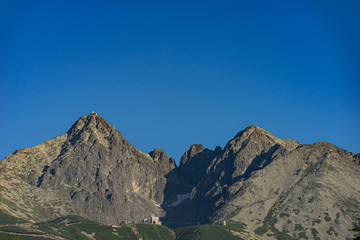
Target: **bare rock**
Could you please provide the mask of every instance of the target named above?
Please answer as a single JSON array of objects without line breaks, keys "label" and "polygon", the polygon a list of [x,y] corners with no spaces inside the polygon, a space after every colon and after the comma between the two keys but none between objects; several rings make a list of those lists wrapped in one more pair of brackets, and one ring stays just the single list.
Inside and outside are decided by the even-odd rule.
[{"label": "bare rock", "polygon": [[1,168],[7,171],[16,171],[23,168],[21,164],[30,165],[30,169],[22,170],[24,173],[23,180],[27,181],[30,186],[42,189],[46,191],[57,191],[65,202],[70,202],[74,209],[80,214],[91,219],[107,224],[118,224],[123,221],[136,222],[149,217],[153,212],[161,217],[165,214],[160,205],[164,198],[164,189],[166,182],[165,175],[175,167],[174,160],[167,157],[164,151],[156,150],[150,155],[142,152],[133,146],[116,130],[99,115],[92,113],[79,118],[66,134],[32,148],[15,152],[1,163]]}]

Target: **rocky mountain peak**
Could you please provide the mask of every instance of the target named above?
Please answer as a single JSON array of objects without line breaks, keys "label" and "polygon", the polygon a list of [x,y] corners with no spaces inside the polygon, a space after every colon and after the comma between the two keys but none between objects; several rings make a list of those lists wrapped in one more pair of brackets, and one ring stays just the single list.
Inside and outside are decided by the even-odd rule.
[{"label": "rocky mountain peak", "polygon": [[149,156],[153,159],[154,163],[158,166],[158,169],[159,171],[164,173],[165,174],[169,172],[173,169],[176,168],[175,160],[172,158],[171,157],[169,158],[165,151],[161,149],[155,148],[154,149],[154,150],[150,152],[149,151]]},{"label": "rocky mountain peak", "polygon": [[251,143],[251,145],[256,145],[256,148],[261,151],[263,148],[267,148],[276,145],[280,145],[290,150],[295,148],[301,144],[295,140],[289,139],[282,139],[278,138],[273,135],[268,131],[254,125],[252,125],[237,133],[233,139],[229,141],[225,148],[226,148],[235,152],[239,151],[242,148],[246,146]]},{"label": "rocky mountain peak", "polygon": [[[159,206],[164,200],[164,189],[167,181],[165,177],[175,166],[175,161],[162,150],[156,149],[147,154],[137,149],[132,145],[102,117],[95,113],[91,113],[81,117],[74,123],[67,133],[62,136],[60,140],[52,140],[40,149],[36,146],[33,152],[38,153],[46,153],[39,156],[31,153],[32,162],[37,162],[46,157],[33,173],[25,179],[31,186],[44,191],[51,189],[61,192],[62,201],[70,201],[72,206],[84,216],[108,224],[118,224],[123,220],[139,221],[149,216],[153,213],[159,216],[165,214]],[[22,159],[22,156],[14,156]]]},{"label": "rocky mountain peak", "polygon": [[241,149],[245,147],[250,145],[254,145],[261,152],[265,145],[267,147],[275,145],[276,143],[280,143],[282,140],[274,136],[269,132],[265,130],[254,125],[251,125],[243,130],[243,131],[238,132],[233,139],[229,141],[225,147],[225,149],[234,153],[238,152]]},{"label": "rocky mountain peak", "polygon": [[205,149],[205,147],[201,144],[194,144],[190,146],[190,149],[185,152],[181,158],[180,165],[182,165],[186,163],[196,155],[199,153],[203,152]]},{"label": "rocky mountain peak", "polygon": [[100,143],[105,146],[109,146],[114,144],[127,145],[131,148],[131,144],[127,142],[127,140],[123,137],[121,133],[113,128],[105,119],[94,112],[83,116],[78,119],[71,127],[67,132],[68,142],[73,145],[86,142],[91,142],[95,143],[96,142]]},{"label": "rocky mountain peak", "polygon": [[164,150],[156,148],[154,148],[154,150],[150,152],[149,153],[150,157],[156,162],[158,161],[162,161],[166,160],[166,162],[169,158]]},{"label": "rocky mountain peak", "polygon": [[82,131],[96,131],[103,130],[101,131],[109,130],[113,130],[113,127],[102,117],[97,114],[98,113],[93,112],[93,113],[88,114],[81,117],[74,123],[67,133],[69,134],[67,135],[75,135]]},{"label": "rocky mountain peak", "polygon": [[241,138],[246,138],[254,134],[254,133],[258,135],[258,136],[261,135],[268,136],[274,138],[276,137],[271,134],[271,133],[266,130],[263,129],[255,125],[250,125],[252,126],[249,126],[243,130],[237,133],[234,139]]}]

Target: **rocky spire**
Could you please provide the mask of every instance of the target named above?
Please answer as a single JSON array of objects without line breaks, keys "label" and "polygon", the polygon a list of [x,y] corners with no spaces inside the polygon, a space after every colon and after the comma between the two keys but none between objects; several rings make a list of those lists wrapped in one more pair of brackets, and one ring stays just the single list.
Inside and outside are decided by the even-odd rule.
[{"label": "rocky spire", "polygon": [[201,144],[194,144],[190,146],[190,149],[185,152],[181,158],[180,165],[183,165],[188,162],[197,154],[204,151],[205,149],[205,147]]}]

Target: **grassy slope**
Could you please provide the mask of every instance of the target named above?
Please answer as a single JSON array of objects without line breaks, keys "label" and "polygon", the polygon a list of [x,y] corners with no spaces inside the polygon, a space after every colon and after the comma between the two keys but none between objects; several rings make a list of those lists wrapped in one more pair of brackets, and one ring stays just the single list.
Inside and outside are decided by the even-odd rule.
[{"label": "grassy slope", "polygon": [[0,233],[0,240],[6,240],[10,239],[7,237],[10,235],[10,236],[12,240],[15,236],[16,237],[20,240],[26,239],[27,240],[49,240],[50,238],[39,237],[27,236],[26,237],[17,235],[15,234],[11,234]]},{"label": "grassy slope", "polygon": [[22,223],[27,222],[23,220],[10,215],[4,212],[0,209],[0,224],[11,224]]},{"label": "grassy slope", "polygon": [[[221,239],[238,240],[242,238],[235,236],[233,232],[244,232],[244,226],[237,223],[229,223],[225,226],[215,225],[207,225],[193,226],[172,230],[164,226],[153,225],[144,223],[140,224],[132,224],[124,226],[120,226],[114,227],[100,224],[100,223],[78,216],[69,216],[58,218],[52,221],[36,223],[31,226],[34,231],[24,228],[20,225],[14,225],[22,221],[20,219],[6,218],[12,221],[6,224],[15,224],[10,226],[0,226],[0,239],[8,240],[8,233],[13,237],[18,237],[19,240],[26,239],[32,239],[37,240],[48,239],[52,236],[60,236],[67,239],[89,240],[90,239],[87,235],[91,235],[96,239],[104,239],[108,240],[115,239],[137,240],[141,236],[145,240],[184,240],[201,239],[214,240]],[[19,233],[31,235],[26,236],[19,234]]]},{"label": "grassy slope", "polygon": [[60,236],[71,239],[88,240],[89,238],[84,234],[82,232],[92,235],[97,239],[105,239],[109,240],[114,239],[138,239],[135,234],[131,231],[130,227],[114,227],[100,224],[100,223],[84,218],[77,216],[68,216],[66,217],[59,218],[53,221],[48,222],[44,222],[36,224],[39,228],[38,229],[51,234]]},{"label": "grassy slope", "polygon": [[32,234],[39,234],[38,232],[32,231],[27,230],[19,226],[0,226],[0,231],[4,232],[15,233]]},{"label": "grassy slope", "polygon": [[233,223],[229,223],[225,226],[215,225],[207,225],[193,226],[182,228],[176,229],[174,230],[176,234],[177,238],[175,239],[180,240],[196,240],[200,239],[207,240],[216,240],[223,239],[236,240],[243,239],[239,237],[234,235],[231,231],[236,232],[241,232],[245,231],[243,225]]},{"label": "grassy slope", "polygon": [[150,239],[169,240],[174,240],[175,238],[175,234],[169,228],[162,226],[150,224],[136,224],[136,228],[140,235],[143,236],[144,239]]},{"label": "grassy slope", "polygon": [[[9,226],[0,226],[0,240],[7,239],[9,233],[12,237],[16,237],[20,240],[25,239],[32,239],[36,240],[47,239],[52,239],[51,236],[60,236],[67,239],[89,240],[89,238],[86,234],[92,235],[95,239],[104,239],[108,240],[115,239],[138,239],[138,238],[129,226],[119,227],[114,227],[100,224],[100,223],[78,216],[69,216],[58,218],[52,221],[36,223],[31,226],[35,231],[30,231],[20,226],[15,224],[21,221],[16,219],[9,218],[12,222],[7,222],[3,221],[3,224],[14,224]],[[26,236],[20,234],[31,234]]]}]

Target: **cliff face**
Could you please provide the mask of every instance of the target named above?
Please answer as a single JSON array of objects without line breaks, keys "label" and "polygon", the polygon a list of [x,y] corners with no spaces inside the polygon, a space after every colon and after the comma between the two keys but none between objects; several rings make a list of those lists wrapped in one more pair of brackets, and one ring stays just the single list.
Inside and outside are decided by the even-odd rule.
[{"label": "cliff face", "polygon": [[207,167],[201,166],[206,171],[197,183],[193,183],[191,189],[183,189],[177,186],[179,196],[187,192],[191,194],[178,205],[168,204],[165,208],[167,212],[166,221],[175,224],[169,226],[176,227],[189,224],[218,222],[224,220],[231,220],[246,223],[248,231],[254,235],[260,235],[262,239],[273,239],[281,236],[295,239],[302,236],[325,239],[330,239],[352,237],[352,233],[347,230],[351,228],[359,209],[360,203],[360,188],[357,183],[360,179],[360,168],[357,155],[341,149],[329,143],[301,144],[291,139],[282,140],[273,136],[267,131],[255,126],[250,126],[236,135],[222,150],[218,149],[200,160],[200,154],[190,155],[188,150],[183,156],[186,160],[176,169],[174,174],[181,178],[168,183],[170,189],[175,181],[179,186],[183,182],[180,170],[186,166],[195,166],[200,163],[208,163]]},{"label": "cliff face", "polygon": [[[20,162],[30,165],[29,162],[36,162],[36,169],[24,175],[22,179],[34,187],[47,191],[59,191],[67,201],[82,215],[94,220],[107,224],[118,224],[122,221],[138,221],[148,217],[153,213],[163,216],[164,212],[159,206],[164,198],[164,189],[166,182],[165,175],[175,167],[175,161],[169,158],[164,151],[156,149],[149,155],[138,150],[133,146],[117,131],[101,117],[94,113],[82,117],[75,123],[65,135],[60,136],[58,140],[50,140],[48,144],[41,146],[45,156],[33,157],[40,152],[36,149],[23,150],[21,156],[16,152],[1,162],[4,169],[11,165],[13,170],[21,168]],[[40,159],[38,163],[36,159]]]}]

